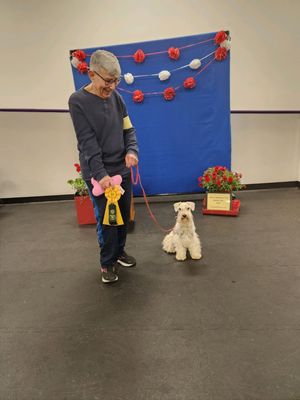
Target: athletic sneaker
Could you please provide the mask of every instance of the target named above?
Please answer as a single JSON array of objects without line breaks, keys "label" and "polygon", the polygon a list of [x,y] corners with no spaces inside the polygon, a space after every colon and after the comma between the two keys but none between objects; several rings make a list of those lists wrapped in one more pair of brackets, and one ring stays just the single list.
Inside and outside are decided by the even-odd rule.
[{"label": "athletic sneaker", "polygon": [[129,255],[124,251],[119,257],[117,261],[120,264],[125,267],[132,267],[136,265],[136,261],[135,258]]},{"label": "athletic sneaker", "polygon": [[118,281],[118,275],[115,273],[106,269],[107,268],[101,268],[102,280],[103,283],[112,283]]}]

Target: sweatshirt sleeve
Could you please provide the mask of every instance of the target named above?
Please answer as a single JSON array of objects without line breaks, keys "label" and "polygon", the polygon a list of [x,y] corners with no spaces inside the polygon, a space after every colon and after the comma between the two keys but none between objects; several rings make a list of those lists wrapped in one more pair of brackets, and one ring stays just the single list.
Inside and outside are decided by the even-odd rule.
[{"label": "sweatshirt sleeve", "polygon": [[139,151],[137,141],[135,128],[133,127],[127,111],[126,106],[122,98],[123,118],[123,127],[124,141],[126,152],[126,154],[130,153],[133,154],[138,160],[138,153]]},{"label": "sweatshirt sleeve", "polygon": [[91,176],[98,181],[107,175],[102,159],[102,151],[97,140],[95,133],[92,128],[84,114],[79,104],[73,103],[70,99],[69,104],[69,108],[75,131],[78,143],[78,147],[80,151],[83,155],[88,164],[91,171]]}]

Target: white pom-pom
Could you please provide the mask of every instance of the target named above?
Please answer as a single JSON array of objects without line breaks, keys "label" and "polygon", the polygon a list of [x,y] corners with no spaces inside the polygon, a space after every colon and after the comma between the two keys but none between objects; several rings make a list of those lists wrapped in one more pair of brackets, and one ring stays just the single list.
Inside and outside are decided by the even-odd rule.
[{"label": "white pom-pom", "polygon": [[169,79],[169,78],[171,74],[169,71],[165,70],[164,70],[160,72],[158,76],[160,77],[158,78],[162,81],[166,81],[165,80]]},{"label": "white pom-pom", "polygon": [[192,69],[198,69],[201,65],[201,60],[199,59],[194,59],[190,62],[189,67]]},{"label": "white pom-pom", "polygon": [[131,85],[134,81],[134,76],[130,73],[126,73],[124,76],[125,82],[129,85]]},{"label": "white pom-pom", "polygon": [[76,67],[78,66],[80,62],[78,58],[76,57],[72,57],[71,62],[71,63],[74,68],[78,68]]},{"label": "white pom-pom", "polygon": [[224,48],[228,51],[230,50],[231,46],[231,41],[226,39],[226,40],[223,41],[220,45],[220,47]]}]

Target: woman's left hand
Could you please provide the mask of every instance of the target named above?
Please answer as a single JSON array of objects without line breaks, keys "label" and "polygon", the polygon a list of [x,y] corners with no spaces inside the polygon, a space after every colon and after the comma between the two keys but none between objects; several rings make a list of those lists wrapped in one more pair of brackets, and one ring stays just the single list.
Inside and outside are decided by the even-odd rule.
[{"label": "woman's left hand", "polygon": [[129,168],[130,168],[137,165],[138,164],[138,160],[136,156],[130,153],[126,155],[125,159],[126,167]]}]

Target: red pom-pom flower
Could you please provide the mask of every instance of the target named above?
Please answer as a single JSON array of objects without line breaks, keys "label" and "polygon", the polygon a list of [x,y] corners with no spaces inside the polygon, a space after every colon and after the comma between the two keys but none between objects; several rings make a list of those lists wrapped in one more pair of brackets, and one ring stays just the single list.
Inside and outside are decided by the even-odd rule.
[{"label": "red pom-pom flower", "polygon": [[226,59],[227,55],[227,50],[225,48],[221,47],[219,47],[215,52],[215,58],[216,60],[221,61],[225,59]]},{"label": "red pom-pom flower", "polygon": [[139,63],[143,63],[145,59],[146,56],[145,55],[143,51],[144,50],[138,49],[133,56],[133,57],[135,61],[135,62]]},{"label": "red pom-pom flower", "polygon": [[171,59],[175,60],[179,59],[180,55],[180,50],[177,48],[172,47],[168,49],[168,54]]},{"label": "red pom-pom flower", "polygon": [[163,93],[164,99],[168,101],[173,100],[174,96],[175,98],[176,93],[173,87],[168,87],[170,88],[166,88]]},{"label": "red pom-pom flower", "polygon": [[220,31],[215,35],[214,42],[215,40],[215,44],[219,44],[223,42],[223,41],[227,39],[227,35],[226,32],[222,31]]},{"label": "red pom-pom flower", "polygon": [[86,55],[84,51],[80,50],[75,50],[77,51],[72,52],[72,57],[76,57],[79,61],[84,61],[86,57]]},{"label": "red pom-pom flower", "polygon": [[133,93],[133,100],[134,102],[139,103],[143,102],[144,98],[144,93],[140,90],[135,90]]},{"label": "red pom-pom flower", "polygon": [[80,62],[77,67],[77,69],[81,74],[82,72],[82,74],[87,72],[89,68],[88,69],[88,64],[85,62]]},{"label": "red pom-pom flower", "polygon": [[195,87],[196,85],[196,81],[193,77],[190,77],[186,78],[183,84],[184,88],[189,89],[191,89]]}]

